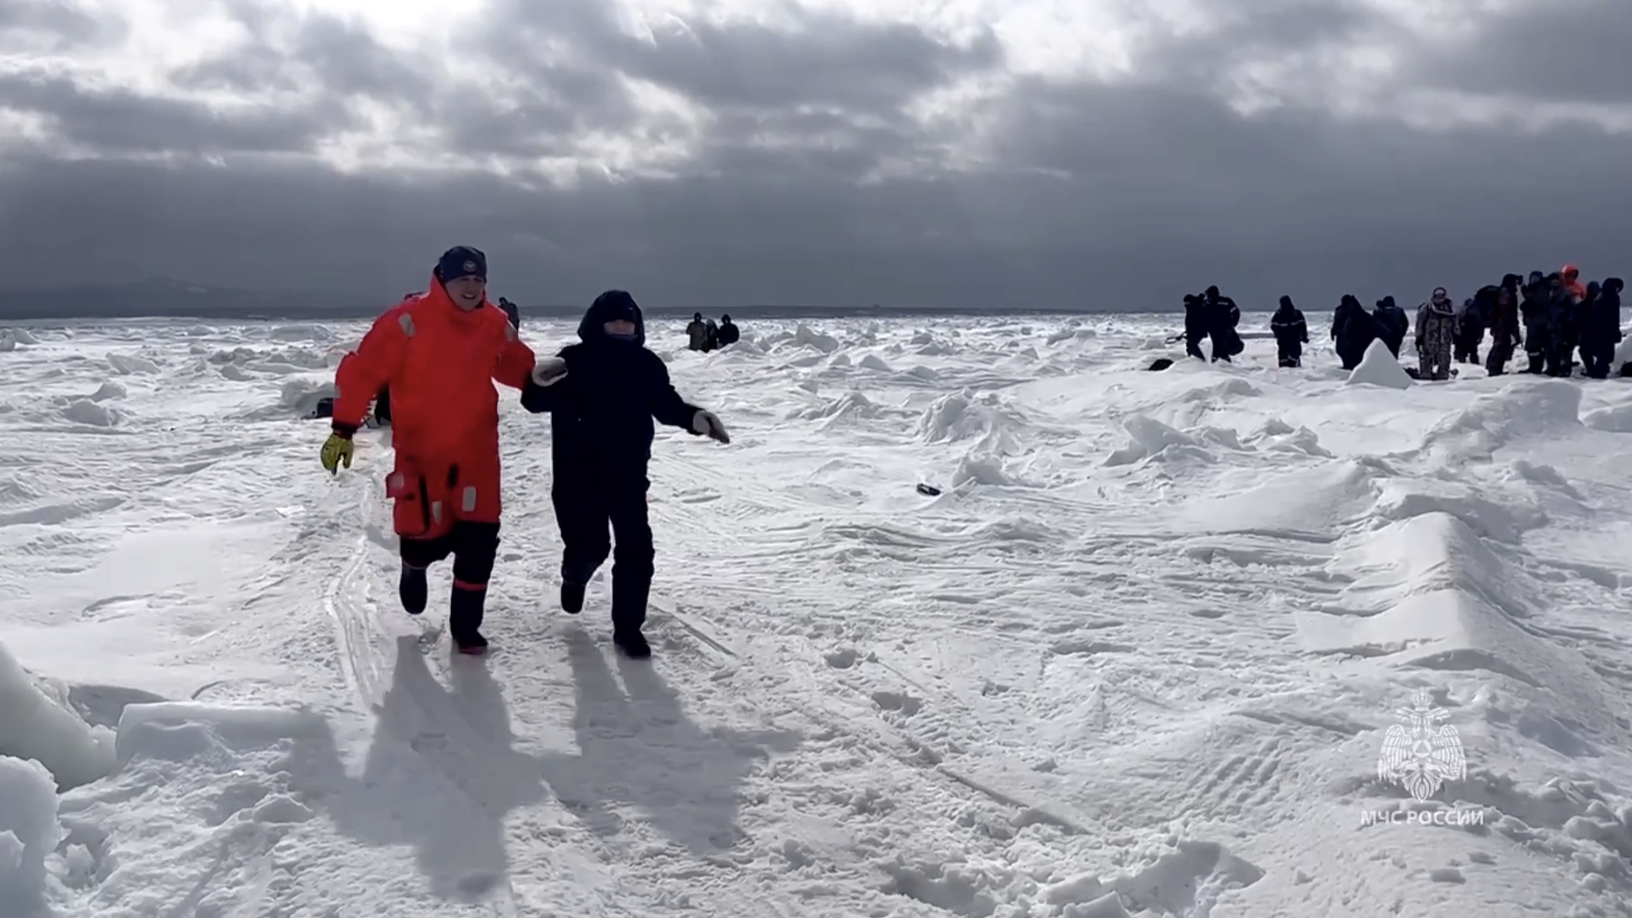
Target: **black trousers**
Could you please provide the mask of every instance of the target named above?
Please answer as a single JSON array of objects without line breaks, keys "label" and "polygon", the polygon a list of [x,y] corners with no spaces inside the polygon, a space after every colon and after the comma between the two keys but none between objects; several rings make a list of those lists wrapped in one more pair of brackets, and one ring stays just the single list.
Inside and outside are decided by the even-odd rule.
[{"label": "black trousers", "polygon": [[585,584],[609,556],[613,558],[612,581],[612,616],[615,630],[638,630],[643,626],[656,556],[648,515],[646,482],[642,480],[629,484],[562,481],[558,479],[552,488],[552,501],[564,546],[561,570],[563,582]]},{"label": "black trousers", "polygon": [[431,539],[400,538],[399,554],[405,565],[421,569],[453,557],[453,584],[449,610],[449,628],[456,641],[476,633],[483,622],[487,587],[495,564],[501,524],[463,521],[456,521],[447,534]]},{"label": "black trousers", "polygon": [[1289,345],[1278,345],[1278,365],[1283,368],[1293,368],[1301,366],[1301,356],[1302,350],[1301,343],[1294,343]]}]

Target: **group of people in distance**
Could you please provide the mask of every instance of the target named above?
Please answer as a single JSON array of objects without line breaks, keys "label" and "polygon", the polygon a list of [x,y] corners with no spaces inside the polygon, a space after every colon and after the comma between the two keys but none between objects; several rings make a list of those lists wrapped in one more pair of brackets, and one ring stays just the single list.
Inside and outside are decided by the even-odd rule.
[{"label": "group of people in distance", "polygon": [[731,345],[740,340],[740,330],[732,321],[729,315],[722,315],[718,326],[711,318],[705,319],[701,312],[696,312],[686,328],[689,349],[695,351],[711,351]]},{"label": "group of people in distance", "polygon": [[[1620,324],[1624,281],[1618,276],[1582,284],[1579,268],[1567,264],[1559,273],[1531,272],[1527,281],[1510,272],[1497,284],[1484,286],[1457,305],[1444,287],[1436,287],[1416,309],[1414,322],[1390,295],[1379,300],[1369,311],[1352,295],[1344,294],[1332,317],[1331,337],[1344,369],[1356,367],[1374,341],[1381,341],[1397,360],[1407,335],[1414,332],[1418,379],[1449,380],[1454,363],[1477,364],[1488,332],[1491,346],[1483,362],[1489,376],[1503,375],[1521,347],[1527,360],[1521,372],[1565,378],[1572,376],[1578,362],[1588,378],[1603,379],[1611,375],[1632,376],[1632,363],[1612,367],[1617,346],[1625,337]],[[1281,367],[1300,367],[1303,347],[1309,340],[1307,321],[1290,297],[1282,296],[1270,323]],[[1191,341],[1192,310],[1208,308],[1186,297],[1186,337]],[[1192,356],[1202,356],[1192,342]]]},{"label": "group of people in distance", "polygon": [[559,595],[564,612],[580,613],[591,575],[611,556],[613,644],[628,658],[643,659],[652,652],[643,630],[656,553],[647,512],[648,467],[657,422],[728,444],[731,438],[716,414],[684,400],[672,386],[664,360],[646,348],[642,310],[628,292],[610,289],[596,298],[577,327],[577,338],[554,357],[538,357],[521,338],[517,320],[487,300],[488,259],[479,249],[457,245],[439,258],[426,291],[411,295],[376,319],[358,346],[343,357],[336,370],[331,430],[320,451],[321,465],[332,474],[353,463],[355,436],[378,392],[389,388],[395,462],[385,479],[400,556],[399,599],[408,615],[422,614],[428,605],[427,567],[451,557],[453,578],[447,627],[456,651],[485,654],[489,644],[482,632],[487,590],[496,562],[502,508],[497,383],[518,391],[527,412],[551,415],[552,504],[563,544]]}]

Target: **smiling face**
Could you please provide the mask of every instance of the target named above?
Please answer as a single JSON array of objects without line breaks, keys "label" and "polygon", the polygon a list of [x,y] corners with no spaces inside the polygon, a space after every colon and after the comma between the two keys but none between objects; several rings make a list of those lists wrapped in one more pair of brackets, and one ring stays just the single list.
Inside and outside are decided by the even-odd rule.
[{"label": "smiling face", "polygon": [[444,287],[450,298],[460,309],[468,311],[476,309],[484,303],[486,283],[482,277],[466,276],[450,280],[444,281]]}]

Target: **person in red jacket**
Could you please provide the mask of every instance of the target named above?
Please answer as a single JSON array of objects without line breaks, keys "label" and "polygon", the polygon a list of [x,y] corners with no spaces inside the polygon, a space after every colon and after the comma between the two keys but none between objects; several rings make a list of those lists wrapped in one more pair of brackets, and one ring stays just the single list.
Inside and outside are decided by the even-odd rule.
[{"label": "person in red jacket", "polygon": [[440,258],[427,291],[410,296],[378,318],[354,351],[348,352],[337,367],[332,432],[321,451],[322,466],[334,475],[342,464],[349,470],[354,452],[352,440],[373,397],[384,386],[390,387],[395,465],[386,482],[402,559],[399,593],[405,611],[418,616],[428,603],[427,566],[452,556],[454,577],[449,614],[449,632],[460,653],[485,653],[488,643],[481,633],[487,585],[495,563],[501,515],[498,398],[493,381],[519,389],[529,381],[535,357],[505,313],[486,299],[487,259],[479,249],[457,245]]}]

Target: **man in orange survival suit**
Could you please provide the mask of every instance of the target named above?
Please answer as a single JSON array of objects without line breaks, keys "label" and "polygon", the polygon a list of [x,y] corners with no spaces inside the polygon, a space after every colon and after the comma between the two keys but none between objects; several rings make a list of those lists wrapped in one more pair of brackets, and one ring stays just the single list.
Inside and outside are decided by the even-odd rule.
[{"label": "man in orange survival suit", "polygon": [[449,612],[449,632],[460,653],[484,654],[488,641],[480,634],[487,586],[495,561],[501,514],[497,382],[519,389],[528,381],[535,358],[503,311],[486,300],[487,261],[484,252],[459,245],[440,257],[427,292],[410,296],[378,318],[355,350],[346,354],[337,368],[332,430],[321,452],[323,467],[335,475],[340,464],[350,467],[354,451],[352,436],[360,426],[370,399],[385,385],[390,386],[396,462],[387,484],[402,561],[399,593],[404,609],[415,616],[423,612],[429,599],[425,568],[452,555],[454,579]]},{"label": "man in orange survival suit", "polygon": [[1586,298],[1586,289],[1579,279],[1580,272],[1578,267],[1572,264],[1566,264],[1561,271],[1561,276],[1565,290],[1569,293],[1575,302],[1579,303]]}]

